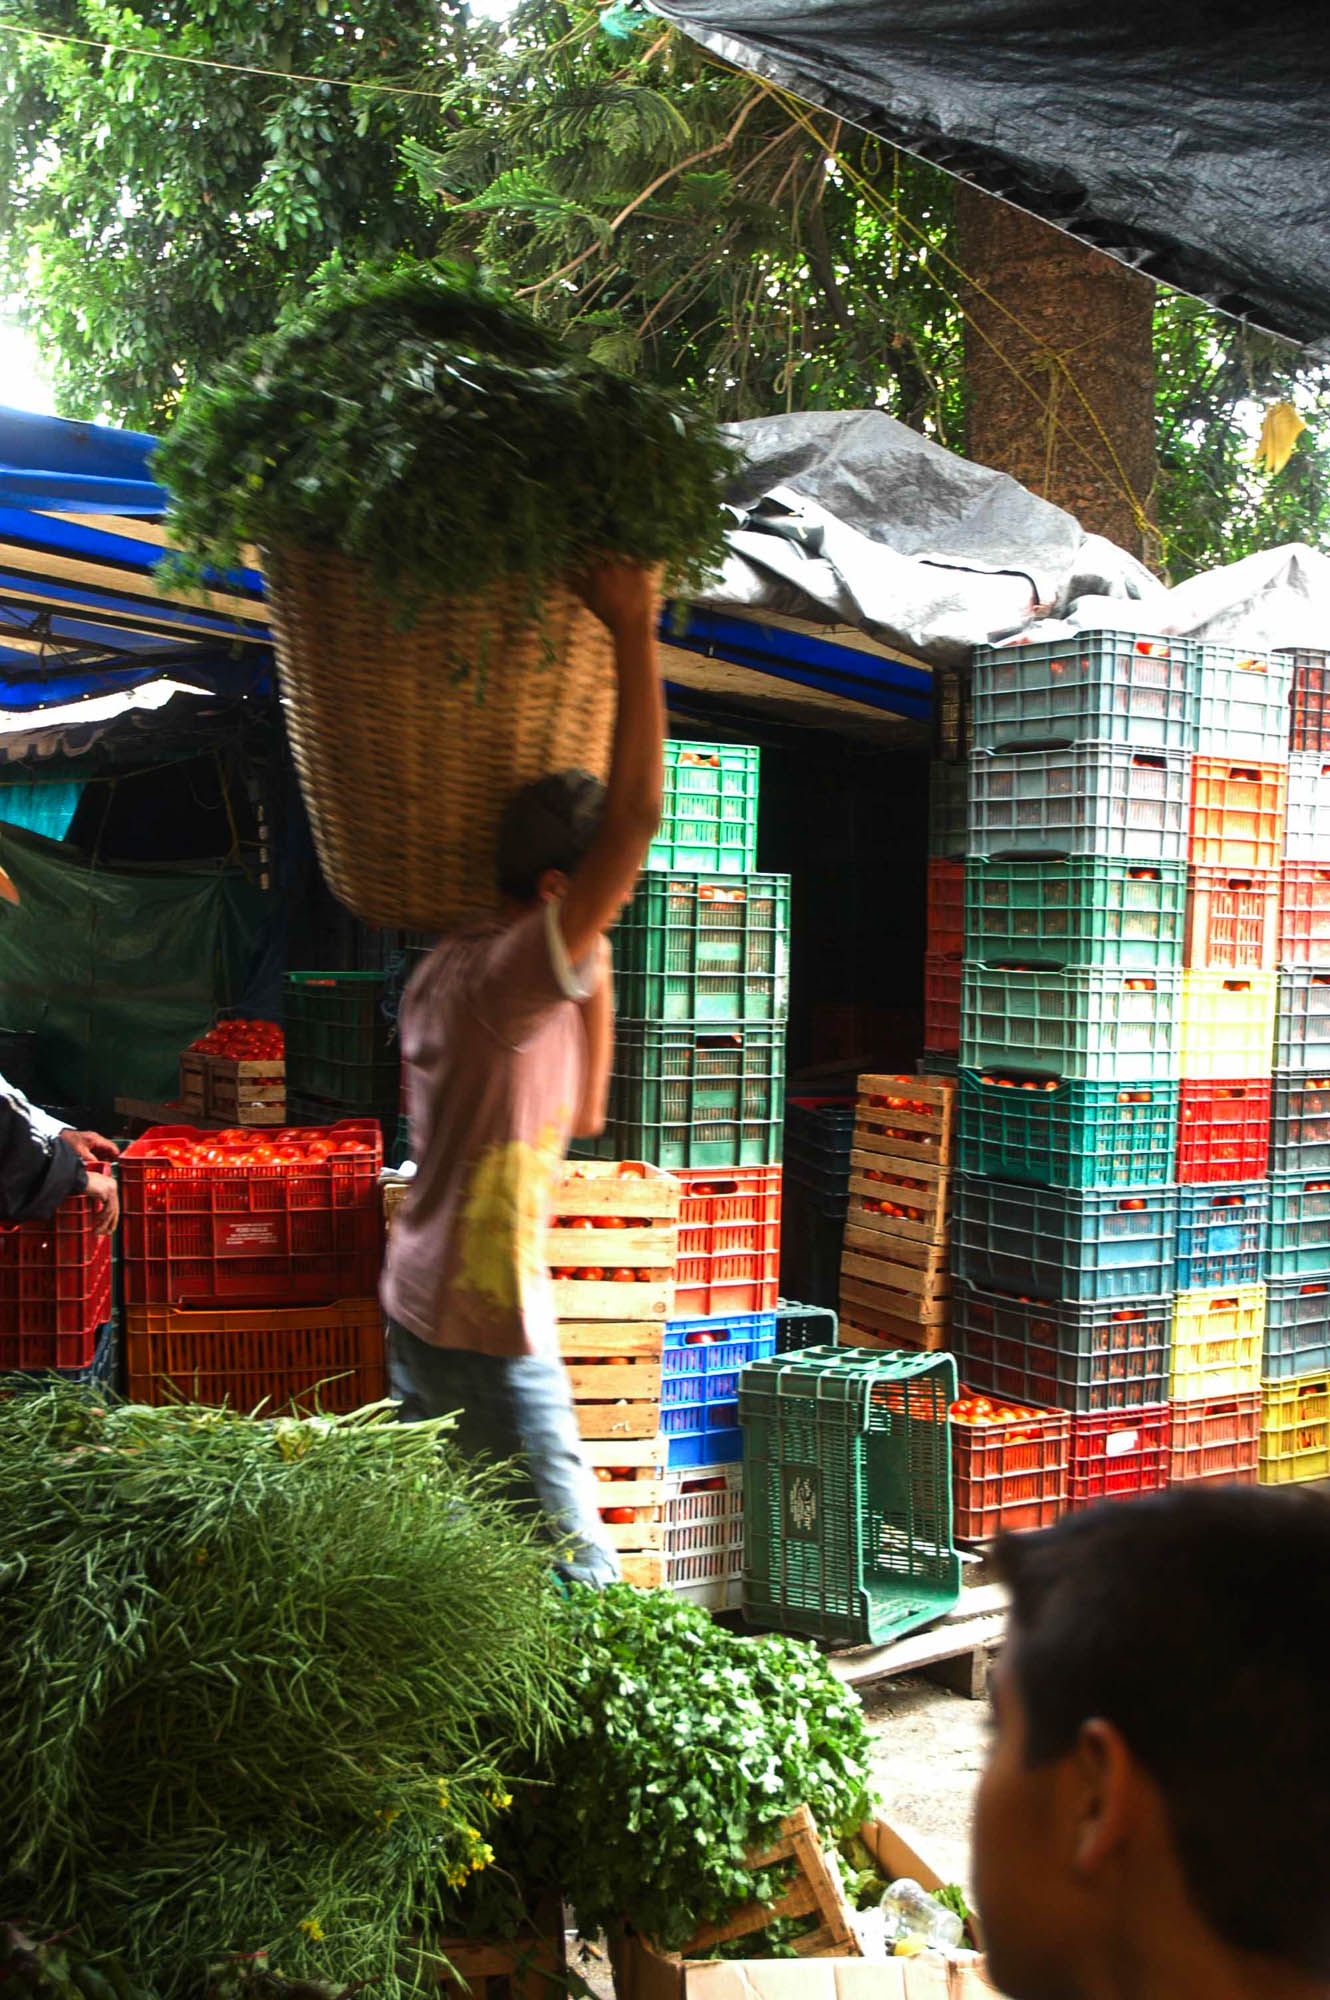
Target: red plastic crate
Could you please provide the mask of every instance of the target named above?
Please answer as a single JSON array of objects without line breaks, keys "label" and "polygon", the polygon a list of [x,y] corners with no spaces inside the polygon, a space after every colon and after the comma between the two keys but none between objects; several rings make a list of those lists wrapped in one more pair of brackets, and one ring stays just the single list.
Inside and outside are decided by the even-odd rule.
[{"label": "red plastic crate", "polygon": [[927,865],[927,951],[949,957],[960,957],[964,950],[966,862],[959,859],[931,858]]},{"label": "red plastic crate", "polygon": [[1247,1182],[1264,1178],[1268,1168],[1272,1087],[1269,1076],[1234,1080],[1185,1079],[1181,1082],[1176,1178],[1183,1183],[1214,1183]]},{"label": "red plastic crate", "polygon": [[1280,878],[1278,870],[1237,870],[1194,865],[1188,869],[1186,923],[1183,964],[1185,969],[1273,970],[1278,962],[1280,923]]},{"label": "red plastic crate", "polygon": [[1176,1401],[1171,1406],[1168,1485],[1205,1482],[1255,1484],[1257,1480],[1262,1397],[1258,1391],[1220,1398]]},{"label": "red plastic crate", "polygon": [[1124,1499],[1163,1488],[1168,1477],[1171,1406],[1166,1403],[1129,1411],[1097,1413],[1072,1418],[1069,1470],[1069,1507],[1074,1510],[1108,1499]]},{"label": "red plastic crate", "polygon": [[774,1166],[675,1170],[681,1187],[674,1317],[695,1318],[774,1311],[779,1292],[782,1168]]},{"label": "red plastic crate", "polygon": [[1228,871],[1277,869],[1282,864],[1288,775],[1287,764],[1233,762],[1228,759],[1196,755],[1192,763],[1189,857],[1193,867],[1212,867]]},{"label": "red plastic crate", "polygon": [[[299,1132],[297,1136],[349,1148],[320,1162],[231,1164],[219,1145],[216,1160],[200,1164],[174,1159],[160,1149],[212,1137],[184,1127],[155,1127],[127,1149],[121,1160],[125,1297],[128,1304],[288,1303],[364,1297],[377,1292],[382,1250],[382,1206],[377,1182],[382,1163],[382,1135],[376,1120],[354,1120]],[[280,1131],[251,1135],[268,1148],[281,1147]]]},{"label": "red plastic crate", "polygon": [[1291,746],[1293,752],[1330,752],[1330,652],[1308,649],[1290,649],[1293,661]]},{"label": "red plastic crate", "polygon": [[[1071,1418],[1065,1412],[1024,1409],[1017,1421],[982,1425],[960,1422],[953,1416],[951,1424],[954,1526],[957,1541],[984,1542],[1000,1533],[1052,1526],[1067,1510]],[[962,1401],[969,1392],[961,1388]]]},{"label": "red plastic crate", "polygon": [[1282,872],[1282,908],[1278,959],[1285,964],[1330,965],[1330,866],[1311,862],[1286,862]]},{"label": "red plastic crate", "polygon": [[958,1054],[960,1042],[961,991],[963,959],[929,951],[925,957],[924,1045],[926,1049],[944,1054]]},{"label": "red plastic crate", "polygon": [[86,1367],[94,1356],[97,1330],[111,1317],[112,1253],[110,1237],[96,1235],[97,1207],[86,1195],[66,1200],[50,1219],[0,1226],[0,1368],[22,1370]]},{"label": "red plastic crate", "polygon": [[128,1394],[131,1401],[156,1405],[182,1400],[274,1415],[290,1410],[344,1412],[381,1400],[386,1393],[385,1333],[381,1307],[373,1297],[285,1309],[190,1311],[151,1306],[130,1308],[126,1315]]}]

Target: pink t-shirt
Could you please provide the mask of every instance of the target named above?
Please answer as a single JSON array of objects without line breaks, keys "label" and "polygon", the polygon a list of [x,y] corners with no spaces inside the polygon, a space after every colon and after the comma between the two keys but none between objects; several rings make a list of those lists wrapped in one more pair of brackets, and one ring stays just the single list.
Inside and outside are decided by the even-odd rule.
[{"label": "pink t-shirt", "polygon": [[550,903],[509,923],[498,919],[446,937],[412,978],[402,1001],[399,1029],[417,1177],[394,1222],[381,1296],[387,1314],[429,1344],[502,1356],[557,1353],[557,1333],[545,1246],[551,1202],[586,1079],[586,1037],[580,1006],[589,985],[569,964],[559,927],[558,904]]}]

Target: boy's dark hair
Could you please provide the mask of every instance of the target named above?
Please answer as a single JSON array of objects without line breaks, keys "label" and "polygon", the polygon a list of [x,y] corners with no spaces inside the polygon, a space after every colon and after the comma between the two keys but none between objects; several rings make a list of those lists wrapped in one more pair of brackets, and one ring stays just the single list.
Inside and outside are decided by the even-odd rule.
[{"label": "boy's dark hair", "polygon": [[535,899],[540,875],[553,868],[571,875],[590,847],[600,824],[605,795],[603,783],[585,770],[570,770],[549,774],[521,788],[507,801],[500,824],[497,847],[498,886],[505,895],[525,904]]},{"label": "boy's dark hair", "polygon": [[1330,1501],[1314,1493],[1219,1487],[1177,1491],[1072,1517],[1046,1532],[1001,1540],[995,1558],[1012,1597],[1012,1670],[1026,1714],[1028,1760],[1036,1765],[1064,1756],[1091,1717],[1111,1721],[1163,1793],[1188,1894],[1212,1930],[1231,1947],[1272,1957],[1320,1978],[1330,1977],[1330,1689],[1324,1648],[1330,1629]]}]

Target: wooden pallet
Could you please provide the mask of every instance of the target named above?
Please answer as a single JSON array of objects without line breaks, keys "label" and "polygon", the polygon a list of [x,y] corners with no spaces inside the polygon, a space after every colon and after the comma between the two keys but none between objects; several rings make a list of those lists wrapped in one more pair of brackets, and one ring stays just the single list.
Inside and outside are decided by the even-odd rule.
[{"label": "wooden pallet", "polygon": [[840,1877],[822,1847],[811,1812],[804,1805],[782,1822],[779,1838],[766,1848],[750,1850],[744,1865],[754,1873],[790,1864],[795,1872],[788,1888],[770,1904],[754,1899],[720,1923],[703,1925],[684,1949],[683,1957],[698,1956],[720,1944],[760,1931],[777,1918],[799,1918],[816,1914],[820,1920],[816,1929],[792,1941],[792,1950],[800,1957],[861,1955]]},{"label": "wooden pallet", "polygon": [[1005,1636],[1007,1617],[1006,1589],[994,1583],[963,1589],[958,1605],[943,1620],[883,1647],[863,1648],[831,1655],[828,1663],[839,1680],[855,1686],[908,1673],[924,1674],[973,1699],[986,1698],[988,1669]]}]

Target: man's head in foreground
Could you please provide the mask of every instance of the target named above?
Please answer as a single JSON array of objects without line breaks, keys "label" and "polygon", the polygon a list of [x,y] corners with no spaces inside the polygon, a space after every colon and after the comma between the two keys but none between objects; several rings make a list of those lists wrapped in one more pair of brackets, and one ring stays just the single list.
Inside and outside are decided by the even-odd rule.
[{"label": "man's head in foreground", "polygon": [[1018,2000],[1234,2000],[1241,1996],[1330,1996],[1330,1502],[1316,1493],[1241,1488],[1185,1489],[1072,1517],[1048,1532],[1004,1540],[997,1561],[1011,1592],[1010,1640],[994,1675],[995,1740],[979,1793],[974,1832],[974,1884],[994,1981]]},{"label": "man's head in foreground", "polygon": [[526,908],[564,894],[571,876],[589,850],[599,828],[605,801],[605,785],[584,770],[554,772],[519,789],[507,801],[500,824],[497,846],[498,885],[507,904]]}]

